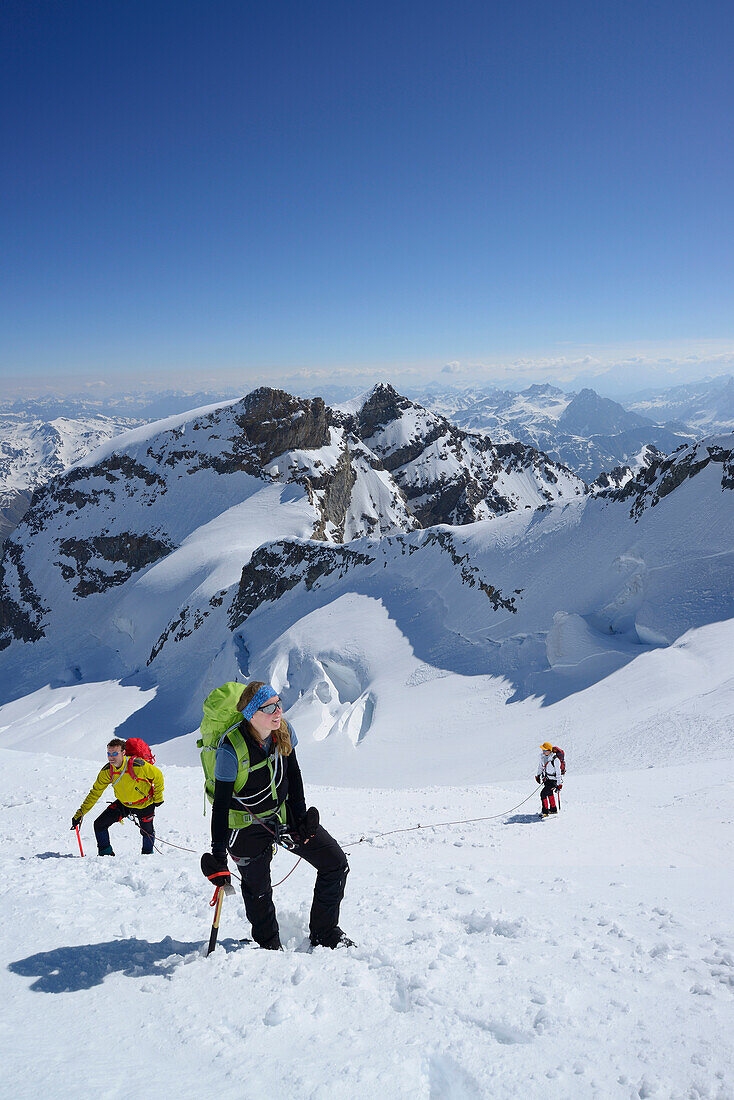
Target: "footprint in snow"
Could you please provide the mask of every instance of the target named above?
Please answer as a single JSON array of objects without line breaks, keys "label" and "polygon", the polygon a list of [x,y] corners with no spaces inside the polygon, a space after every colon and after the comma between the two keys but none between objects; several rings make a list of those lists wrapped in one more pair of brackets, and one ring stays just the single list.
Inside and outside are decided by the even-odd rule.
[{"label": "footprint in snow", "polygon": [[514,920],[492,918],[491,914],[483,915],[474,911],[464,922],[467,932],[471,934],[487,933],[507,938],[519,938],[522,934],[527,922],[522,917]]},{"label": "footprint in snow", "polygon": [[263,1017],[263,1021],[266,1026],[277,1026],[285,1022],[290,1017],[290,1012],[285,1004],[281,1001],[277,1001],[272,1004]]},{"label": "footprint in snow", "polygon": [[[504,1024],[495,1020],[489,1020],[467,1015],[459,1015],[458,1019],[465,1024],[471,1024],[488,1033],[501,1045],[525,1045],[533,1042],[534,1036],[510,1025]],[[536,1014],[534,1026],[539,1033],[544,1029],[542,1021],[538,1027],[538,1019],[542,1016],[544,1021],[550,1019],[546,1010],[542,1009]]]},{"label": "footprint in snow", "polygon": [[391,1000],[391,1006],[395,1012],[404,1013],[409,1012],[412,1006],[412,999],[411,992],[404,980],[399,977],[396,983],[395,992]]},{"label": "footprint in snow", "polygon": [[428,1066],[429,1100],[478,1100],[485,1095],[484,1091],[472,1076],[448,1055],[440,1054],[433,1054],[430,1059]]}]

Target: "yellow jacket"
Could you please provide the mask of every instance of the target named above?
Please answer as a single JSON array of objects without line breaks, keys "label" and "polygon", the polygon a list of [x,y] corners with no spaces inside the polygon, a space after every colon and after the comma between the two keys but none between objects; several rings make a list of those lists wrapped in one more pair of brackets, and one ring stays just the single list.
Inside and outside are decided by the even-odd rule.
[{"label": "yellow jacket", "polygon": [[144,808],[163,800],[164,780],[160,769],[138,757],[132,758],[126,757],[122,765],[116,768],[108,764],[102,767],[94,784],[78,811],[84,816],[96,803],[108,786],[112,786],[115,797],[124,806],[135,809]]}]

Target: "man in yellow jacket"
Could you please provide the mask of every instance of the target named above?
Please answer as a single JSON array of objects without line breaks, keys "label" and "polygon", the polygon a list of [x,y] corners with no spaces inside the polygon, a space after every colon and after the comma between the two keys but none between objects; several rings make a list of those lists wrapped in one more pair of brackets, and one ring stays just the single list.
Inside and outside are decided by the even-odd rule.
[{"label": "man in yellow jacket", "polygon": [[142,854],[153,853],[154,835],[153,823],[155,808],[163,803],[164,779],[159,768],[139,757],[130,757],[125,754],[125,742],[114,738],[107,746],[108,764],[101,769],[95,782],[81,806],[72,818],[72,830],[80,826],[84,816],[96,803],[108,786],[112,786],[116,799],[96,818],[94,825],[99,855],[115,855],[110,843],[109,825],[131,815],[136,818],[143,837]]}]

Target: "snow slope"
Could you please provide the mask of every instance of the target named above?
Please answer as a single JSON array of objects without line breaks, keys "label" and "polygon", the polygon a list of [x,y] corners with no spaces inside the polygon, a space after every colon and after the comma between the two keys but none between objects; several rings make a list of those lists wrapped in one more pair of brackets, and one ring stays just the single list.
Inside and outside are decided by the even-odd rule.
[{"label": "snow slope", "polygon": [[[734,616],[734,502],[723,448],[713,440],[675,455],[647,483],[612,495],[456,528],[440,528],[331,548],[286,542],[256,552],[231,608],[230,621],[249,659],[241,672],[277,683],[293,721],[305,723],[328,781],[375,785],[427,783],[439,773],[448,782],[471,781],[471,760],[488,760],[531,729],[561,743],[570,739],[582,767],[593,767],[596,755],[644,724],[639,715],[669,716],[672,748],[687,754],[732,734],[731,706],[720,729],[697,728],[678,712],[704,690],[719,692],[731,703],[732,620]],[[460,736],[467,753],[427,760],[420,746],[440,744],[442,735]],[[649,748],[642,736],[632,754],[643,763]],[[384,751],[391,745],[390,775],[384,775]]]},{"label": "snow slope", "polygon": [[[675,767],[591,776],[568,772],[561,816],[541,823],[535,813],[534,754],[502,785],[419,789],[401,793],[313,787],[306,768],[307,795],[348,850],[351,868],[341,923],[359,945],[347,951],[302,953],[314,873],[303,864],[274,892],[286,951],[278,955],[237,944],[248,931],[239,894],[225,901],[216,955],[201,957],[210,926],[209,889],[197,866],[208,839],[198,770],[165,766],[166,800],[157,818],[162,853],[143,860],[132,825],[113,826],[114,860],[96,858],[88,819],[82,831],[87,857],[81,859],[67,821],[95,775],[96,765],[57,756],[1,750],[0,890],[4,929],[0,990],[4,1006],[3,1092],[20,1100],[76,1094],[142,1100],[153,1093],[162,1100],[270,1095],[303,1100],[332,1097],[432,1100],[542,1096],[549,1100],[658,1098],[728,1100],[734,1093],[734,921],[732,917],[732,757]],[[355,844],[360,837],[416,825],[491,816],[494,820],[400,833]],[[273,863],[274,882],[286,875],[294,861],[280,853]]]},{"label": "snow slope", "polygon": [[21,414],[1,413],[0,418],[0,544],[7,537],[20,520],[30,504],[33,491],[72,465],[103,441],[119,435],[135,422],[126,418],[99,415],[73,418],[61,416],[49,421]]},{"label": "snow slope", "polygon": [[48,422],[15,414],[4,413],[0,415],[0,495],[8,491],[33,489],[62,472],[106,441],[130,429],[135,422],[122,417],[92,416],[81,418],[59,417]]}]

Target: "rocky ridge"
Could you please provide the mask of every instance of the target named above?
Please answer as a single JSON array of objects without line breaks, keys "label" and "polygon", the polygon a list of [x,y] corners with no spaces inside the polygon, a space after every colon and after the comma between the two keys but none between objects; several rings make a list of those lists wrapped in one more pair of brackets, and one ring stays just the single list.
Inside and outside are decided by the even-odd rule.
[{"label": "rocky ridge", "polygon": [[647,508],[653,508],[685,481],[696,476],[711,464],[721,464],[721,491],[734,490],[734,433],[705,440],[689,446],[683,446],[670,456],[658,455],[647,465],[618,487],[611,486],[595,495],[607,500],[630,503],[629,517],[637,520]]},{"label": "rocky ridge", "polygon": [[587,491],[584,482],[569,470],[536,450],[517,442],[494,444],[489,437],[472,434],[457,427],[446,418],[419,405],[400,395],[389,385],[381,384],[374,388],[355,412],[342,414],[341,423],[362,441],[391,474],[403,492],[410,507],[424,528],[442,523],[460,525],[505,514],[520,508],[533,508],[566,497],[581,496]]},{"label": "rocky ridge", "polygon": [[378,562],[396,555],[408,557],[435,546],[455,567],[460,584],[482,591],[495,612],[502,609],[513,614],[517,612],[516,599],[521,589],[507,596],[488,581],[471,562],[468,554],[459,552],[453,532],[430,530],[416,535],[409,540],[402,536],[387,536],[377,544],[364,539],[349,546],[322,546],[312,542],[286,541],[272,543],[258,549],[243,569],[238,587],[230,606],[228,618],[230,628],[233,632],[245,623],[250,614],[267,603],[275,603],[301,584],[308,593],[318,589],[322,581],[334,575],[341,581],[352,572],[373,567]]},{"label": "rocky ridge", "polygon": [[[304,401],[277,390],[260,389],[239,401],[198,416],[183,417],[178,425],[156,433],[155,426],[137,443],[138,432],[122,436],[100,456],[99,452],[37,489],[26,517],[8,541],[0,572],[0,621],[5,627],[0,644],[8,645],[13,637],[26,641],[42,638],[50,597],[42,598],[38,589],[48,588],[48,565],[75,600],[103,594],[172,552],[198,523],[238,500],[238,482],[244,475],[263,483],[300,486],[312,509],[312,536],[328,541],[418,527],[399,488],[359,440],[349,441],[321,400]],[[203,477],[214,498],[199,501]]]},{"label": "rocky ridge", "polygon": [[[298,399],[283,391],[261,388],[237,402],[182,417],[156,432],[155,425],[125,434],[37,490],[29,512],[8,543],[0,571],[1,644],[43,638],[50,607],[103,596],[173,553],[196,527],[213,519],[241,498],[236,487],[243,476],[264,484],[300,487],[313,517],[310,538],[328,543],[386,535],[441,523],[460,524],[585,493],[583,482],[521,443],[495,446],[488,440],[474,437],[400,396],[389,386],[377,386],[354,414],[329,409],[321,399]],[[168,638],[181,636],[187,624],[209,614],[209,595],[183,607],[159,633],[151,651],[157,657]]]}]

